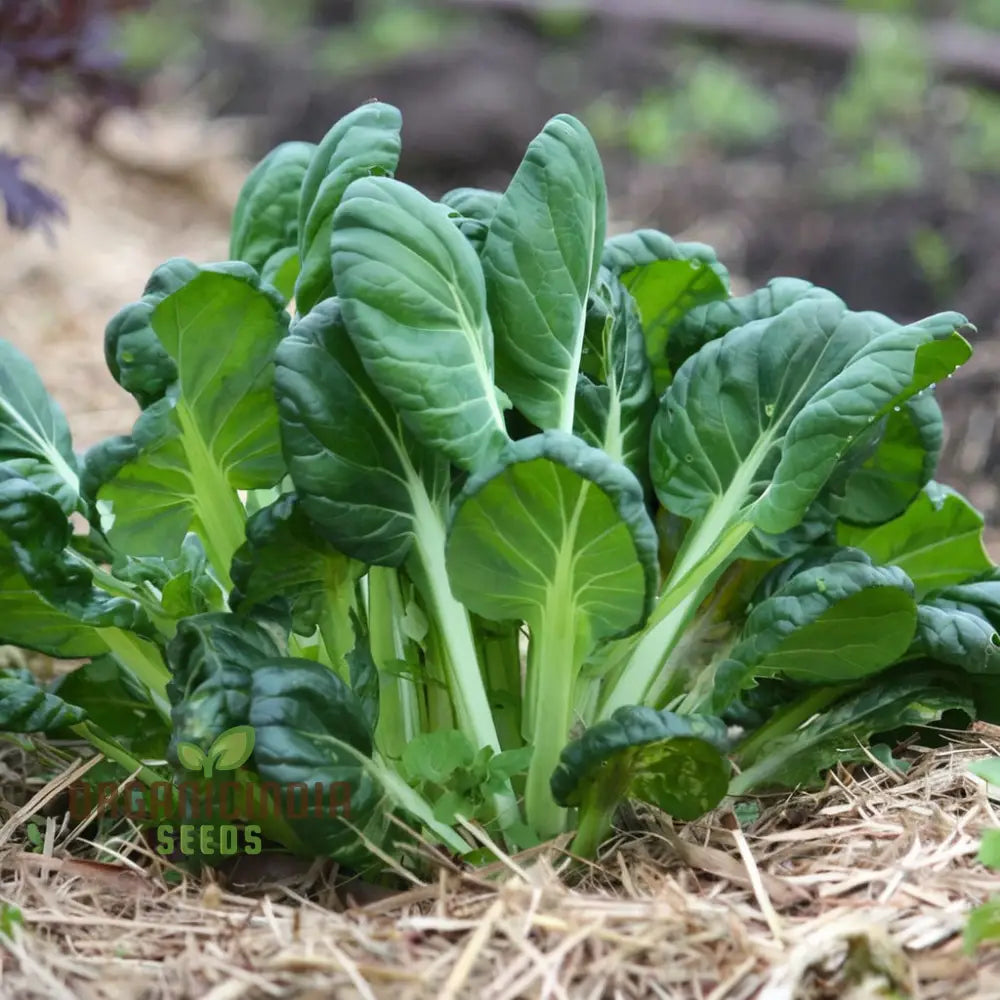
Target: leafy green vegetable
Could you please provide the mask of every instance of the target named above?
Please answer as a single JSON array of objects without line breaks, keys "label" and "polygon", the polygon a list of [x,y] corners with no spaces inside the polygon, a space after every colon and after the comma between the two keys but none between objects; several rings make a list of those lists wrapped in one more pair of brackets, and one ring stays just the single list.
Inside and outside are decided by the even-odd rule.
[{"label": "leafy green vegetable", "polygon": [[466,238],[478,253],[482,251],[498,204],[502,196],[499,193],[475,188],[460,188],[447,192],[440,201],[449,209],[453,220]]},{"label": "leafy green vegetable", "polygon": [[587,317],[585,351],[590,350],[594,360],[591,364],[584,358],[584,372],[579,375],[576,391],[575,431],[583,438],[632,470],[645,486],[649,477],[649,434],[656,407],[652,387],[652,372],[646,354],[642,322],[636,304],[620,281],[610,277],[598,296],[598,305]]},{"label": "leafy green vegetable", "polygon": [[[175,555],[189,530],[200,534],[218,577],[228,583],[229,562],[242,541],[245,517],[236,490],[272,487],[284,473],[272,383],[275,347],[285,333],[288,318],[279,299],[261,287],[253,270],[226,274],[202,271],[158,303],[149,322],[162,347],[177,366],[177,383],[165,396],[143,412],[133,429],[130,448],[97,474],[103,483],[95,494],[104,532],[113,546],[133,555]],[[107,459],[100,452],[88,465]]]},{"label": "leafy green vegetable", "polygon": [[333,663],[339,664],[355,644],[350,615],[353,604],[352,582],[363,572],[363,566],[351,560],[332,546],[315,537],[315,532],[295,494],[289,493],[252,515],[246,525],[246,542],[235,554],[232,566],[233,588],[228,602],[233,610],[248,615],[261,614],[265,608],[279,605],[294,632],[309,637],[319,626]]},{"label": "leafy green vegetable", "polygon": [[932,478],[939,459],[943,440],[943,415],[933,395],[922,392],[888,415],[870,431],[872,453],[850,472],[843,501],[839,506],[839,515],[845,521],[857,524],[880,524],[905,512],[920,491]]},{"label": "leafy green vegetable", "polygon": [[658,231],[646,229],[613,237],[606,242],[601,261],[612,273],[619,275],[625,288],[634,299],[641,314],[646,350],[654,371],[657,393],[662,392],[669,382],[670,375],[693,350],[684,353],[675,341],[685,317],[701,305],[726,298],[730,292],[728,271],[720,264],[711,248],[699,243],[677,243]]},{"label": "leafy green vegetable", "polygon": [[740,640],[729,656],[741,665],[746,677],[780,676],[810,683],[846,683],[882,669],[897,661],[907,650],[916,628],[917,611],[912,584],[903,572],[893,567],[872,565],[861,553],[859,560],[843,560],[804,568],[754,607],[746,620]]},{"label": "leafy green vegetable", "polygon": [[338,121],[321,142],[280,145],[248,177],[234,211],[228,262],[167,261],[106,327],[104,348],[110,373],[142,410],[130,434],[103,440],[77,460],[66,422],[26,357],[0,341],[0,639],[83,664],[51,684],[25,673],[0,676],[0,730],[45,732],[90,742],[114,774],[164,783],[157,760],[168,760],[174,781],[208,792],[222,776],[228,791],[201,817],[173,790],[186,820],[218,833],[229,820],[259,825],[270,846],[328,856],[365,875],[424,865],[419,839],[477,862],[575,828],[574,852],[593,856],[626,798],[638,798],[684,821],[759,789],[816,784],[834,764],[893,757],[881,735],[974,715],[1000,723],[1000,572],[983,549],[983,518],[960,495],[933,481],[944,431],[933,385],[970,357],[965,318],[948,312],[906,326],[875,312],[853,312],[831,291],[787,277],[737,299],[713,250],[648,229],[606,238],[607,197],[600,156],[582,124],[563,114],[544,125],[503,193],[457,187],[437,202],[393,177],[400,157],[399,110],[373,101]]},{"label": "leafy green vegetable", "polygon": [[69,513],[76,508],[79,489],[79,475],[76,457],[72,449],[69,428],[62,410],[49,397],[29,360],[11,344],[0,341],[0,462],[27,479],[56,499],[64,512]]},{"label": "leafy green vegetable", "polygon": [[492,621],[524,620],[531,633],[525,700],[525,738],[535,750],[528,776],[526,809],[529,823],[545,835],[557,833],[563,819],[549,795],[548,781],[570,729],[576,685],[581,666],[597,641],[639,627],[651,606],[656,584],[656,536],[644,506],[641,486],[623,467],[571,436],[553,430],[512,444],[500,466],[468,481],[450,529],[447,558],[452,591],[473,612]]},{"label": "leafy green vegetable", "polygon": [[695,303],[676,320],[676,325],[667,344],[667,356],[671,369],[675,371],[704,345],[723,336],[730,331],[758,320],[774,318],[797,302],[807,299],[840,302],[839,298],[827,290],[795,278],[774,278],[763,288],[744,296],[732,298],[717,294],[704,304]]},{"label": "leafy green vegetable", "polygon": [[[925,726],[938,721],[946,711],[961,711],[971,718],[976,713],[972,701],[958,690],[946,687],[940,677],[907,671],[896,676],[881,678],[874,683],[842,698],[808,724],[776,736],[765,744],[761,739],[752,737],[736,750],[737,761],[746,766],[730,785],[730,793],[738,794],[773,786],[815,785],[821,778],[822,772],[834,764],[865,759],[863,744],[874,735],[908,726]],[[810,708],[816,707],[818,699],[804,700]],[[830,698],[843,691],[836,688],[829,692]]]},{"label": "leafy green vegetable", "polygon": [[0,730],[11,733],[29,733],[50,731],[80,722],[87,716],[82,709],[40,689],[33,683],[17,678],[0,676]]}]

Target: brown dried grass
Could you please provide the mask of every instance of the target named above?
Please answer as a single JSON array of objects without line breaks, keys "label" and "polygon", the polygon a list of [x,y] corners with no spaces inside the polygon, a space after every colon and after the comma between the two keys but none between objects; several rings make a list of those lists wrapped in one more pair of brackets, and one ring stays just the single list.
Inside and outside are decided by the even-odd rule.
[{"label": "brown dried grass", "polygon": [[[24,917],[5,949],[0,995],[21,998],[173,998],[356,997],[400,1000],[470,998],[697,998],[701,1000],[814,1000],[833,998],[919,997],[925,1000],[1000,997],[1000,952],[986,947],[970,958],[963,953],[961,935],[969,909],[1000,889],[1000,877],[976,862],[980,831],[997,823],[990,789],[966,770],[969,761],[1000,752],[1000,730],[982,725],[945,748],[912,751],[913,768],[904,776],[874,766],[870,773],[838,771],[824,790],[776,800],[743,832],[725,811],[677,831],[645,814],[630,832],[621,832],[583,877],[565,878],[566,857],[554,846],[481,871],[441,868],[435,880],[358,906],[333,889],[328,869],[260,868],[258,887],[238,893],[207,877],[169,886],[159,877],[163,866],[135,842],[105,845],[118,860],[95,865],[92,845],[74,838],[69,820],[47,819],[39,851],[27,850],[17,821],[0,829],[0,896]],[[37,789],[34,809],[58,792],[58,779]]]}]

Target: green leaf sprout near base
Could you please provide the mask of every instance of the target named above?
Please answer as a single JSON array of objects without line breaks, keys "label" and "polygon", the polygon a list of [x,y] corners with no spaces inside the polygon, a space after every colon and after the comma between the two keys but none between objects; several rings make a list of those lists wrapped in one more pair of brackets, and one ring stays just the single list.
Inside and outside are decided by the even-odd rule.
[{"label": "green leaf sprout near base", "polygon": [[592,855],[609,832],[617,809],[628,799],[637,799],[654,805],[680,820],[694,820],[716,807],[726,795],[731,770],[725,756],[729,743],[726,727],[720,720],[704,717],[686,717],[638,706],[619,709],[611,718],[593,726],[563,750],[557,769],[551,779],[551,792],[558,803],[579,809],[578,834],[570,849],[586,858]]}]

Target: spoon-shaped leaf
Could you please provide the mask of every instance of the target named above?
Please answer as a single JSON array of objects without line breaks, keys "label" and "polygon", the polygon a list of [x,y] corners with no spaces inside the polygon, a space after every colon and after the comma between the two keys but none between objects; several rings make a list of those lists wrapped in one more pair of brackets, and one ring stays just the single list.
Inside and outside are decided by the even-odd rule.
[{"label": "spoon-shaped leaf", "polygon": [[61,408],[47,393],[32,363],[10,343],[0,340],[0,461],[35,483],[56,499],[66,515],[77,507],[79,488],[77,460],[73,451],[69,427]]},{"label": "spoon-shaped leaf", "polygon": [[391,176],[397,168],[401,145],[401,114],[394,106],[372,101],[345,116],[332,127],[316,149],[301,184],[299,207],[298,230],[300,271],[295,287],[296,308],[300,314],[305,314],[322,300],[336,294],[331,266],[331,239],[335,226],[334,216],[344,194],[354,180],[374,174]]},{"label": "spoon-shaped leaf", "polygon": [[399,410],[408,427],[425,445],[439,451],[463,469],[473,470],[496,456],[507,436],[493,376],[493,336],[487,312],[483,277],[474,250],[449,218],[446,209],[405,184],[386,178],[369,178],[355,182],[347,192],[334,218],[333,269],[347,329],[368,373],[386,399]]},{"label": "spoon-shaped leaf", "polygon": [[496,208],[481,256],[487,283],[490,316],[497,339],[497,382],[511,398],[517,408],[539,428],[572,431],[577,378],[580,368],[588,294],[597,277],[605,235],[607,209],[604,173],[594,141],[581,123],[568,115],[554,117],[530,145],[511,183]]}]

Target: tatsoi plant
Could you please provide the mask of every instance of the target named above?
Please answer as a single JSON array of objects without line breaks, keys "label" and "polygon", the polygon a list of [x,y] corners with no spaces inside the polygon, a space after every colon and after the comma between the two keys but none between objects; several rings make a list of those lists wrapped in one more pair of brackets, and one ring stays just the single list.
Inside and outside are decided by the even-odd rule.
[{"label": "tatsoi plant", "polygon": [[229,262],[202,266],[172,259],[153,274],[141,299],[111,319],[104,343],[110,372],[142,409],[133,431],[75,456],[66,422],[26,359],[5,345],[0,380],[0,640],[87,663],[47,689],[22,674],[0,679],[0,723],[9,732],[75,732],[142,781],[177,779],[234,726],[253,730],[252,753],[234,773],[252,798],[276,786],[350,784],[350,815],[276,815],[264,834],[293,850],[329,854],[351,866],[402,854],[405,837],[418,835],[463,855],[489,842],[511,850],[574,830],[573,851],[593,855],[625,799],[645,800],[683,821],[701,816],[729,796],[816,783],[835,762],[865,759],[869,746],[949,713],[995,716],[1000,575],[982,549],[982,517],[958,494],[932,480],[943,437],[933,386],[970,358],[964,317],[944,313],[910,325],[848,307],[832,292],[786,277],[738,298],[711,249],[646,230],[608,237],[603,169],[591,137],[573,117],[554,117],[533,142],[504,193],[461,188],[436,201],[394,178],[400,155],[400,113],[372,102],[339,121],[322,142],[280,145],[251,172],[235,209]]}]

